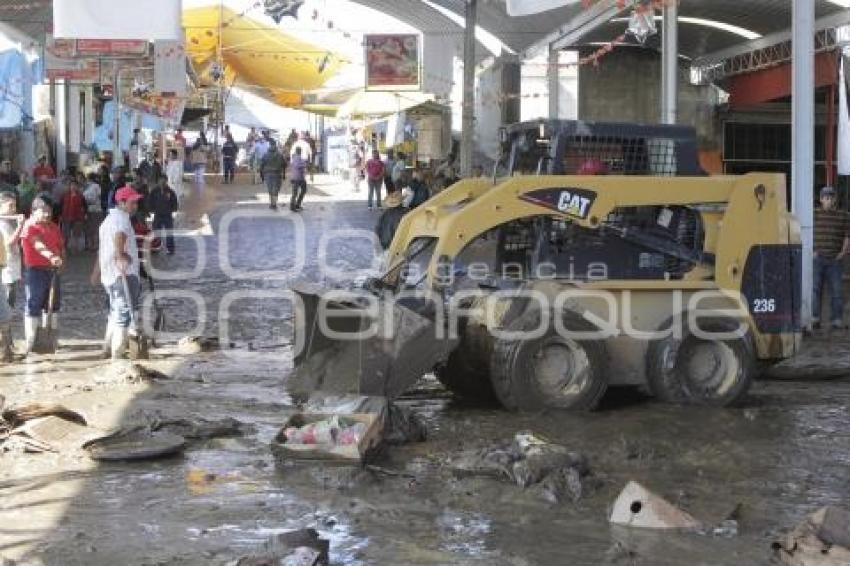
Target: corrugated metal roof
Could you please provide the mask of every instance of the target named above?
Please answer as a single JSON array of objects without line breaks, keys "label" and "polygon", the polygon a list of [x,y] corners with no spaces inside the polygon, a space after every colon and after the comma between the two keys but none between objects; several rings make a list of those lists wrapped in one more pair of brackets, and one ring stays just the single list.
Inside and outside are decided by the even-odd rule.
[{"label": "corrugated metal roof", "polygon": [[[764,35],[791,28],[791,0],[680,0],[680,16],[708,19],[736,25]],[[515,51],[523,51],[549,33],[568,22],[583,9],[581,3],[526,17],[509,17],[503,0],[479,0],[479,25]],[[352,0],[397,18],[424,32],[456,36],[462,32],[462,27],[420,0]],[[0,21],[8,23],[38,40],[52,26],[52,0],[0,0]],[[682,23],[680,30],[681,53],[686,56],[695,57],[743,42],[742,37],[729,32]],[[607,41],[621,34],[626,26],[624,22],[612,22],[600,28],[582,40],[586,42]],[[827,0],[815,0],[817,17],[822,17],[845,9]],[[430,0],[460,15],[464,14],[465,0]],[[656,44],[657,38],[650,40],[650,48]]]},{"label": "corrugated metal roof", "polygon": [[[792,5],[791,0],[681,0],[679,12],[680,17],[705,19],[730,24],[764,35],[791,29]],[[736,33],[679,21],[679,50],[681,55],[691,58],[695,58],[740,44],[747,40]],[[622,34],[627,24],[622,21],[613,21],[599,28],[584,38],[582,42],[606,42]],[[816,0],[816,18],[824,17],[846,9],[825,0]],[[660,48],[662,26],[658,25],[659,33],[646,42],[646,48]],[[637,43],[632,37],[627,42]]]}]

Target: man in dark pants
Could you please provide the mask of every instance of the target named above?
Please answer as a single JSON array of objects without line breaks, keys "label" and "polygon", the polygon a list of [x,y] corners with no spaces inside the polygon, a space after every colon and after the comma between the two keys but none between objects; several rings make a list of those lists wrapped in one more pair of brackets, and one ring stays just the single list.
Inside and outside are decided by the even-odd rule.
[{"label": "man in dark pants", "polygon": [[306,194],[307,188],[306,176],[307,170],[307,162],[302,158],[302,147],[296,147],[290,163],[290,171],[292,186],[292,192],[290,208],[294,213],[303,210],[301,205]]},{"label": "man in dark pants", "polygon": [[238,146],[229,132],[226,141],[223,145],[222,152],[224,171],[224,184],[231,184],[235,181],[236,163],[237,155],[239,150]]},{"label": "man in dark pants", "polygon": [[826,186],[821,189],[820,196],[821,207],[815,210],[814,229],[813,303],[812,308],[812,328],[816,330],[821,328],[821,312],[822,292],[825,284],[829,286],[831,299],[831,324],[833,329],[844,329],[843,266],[844,258],[850,248],[850,226],[847,213],[837,209],[836,193],[834,187]]},{"label": "man in dark pants", "polygon": [[283,179],[286,166],[286,160],[278,148],[274,140],[269,140],[269,148],[267,152],[261,160],[260,169],[264,180],[266,184],[270,199],[270,209],[277,210],[277,206],[279,194]]},{"label": "man in dark pants", "polygon": [[175,243],[173,234],[174,226],[174,214],[179,208],[178,199],[174,190],[169,187],[166,179],[162,178],[150,194],[148,198],[148,210],[154,214],[153,225],[153,230],[157,232],[164,232],[166,242],[166,246],[168,255],[173,255],[175,251]]}]

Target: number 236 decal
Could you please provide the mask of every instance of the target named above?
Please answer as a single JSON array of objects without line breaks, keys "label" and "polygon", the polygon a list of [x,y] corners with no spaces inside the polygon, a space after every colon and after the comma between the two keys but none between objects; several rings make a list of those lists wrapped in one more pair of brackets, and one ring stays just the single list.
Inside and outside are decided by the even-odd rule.
[{"label": "number 236 decal", "polygon": [[762,299],[753,299],[753,313],[756,314],[772,313],[776,312],[776,300],[774,299],[760,298]]}]

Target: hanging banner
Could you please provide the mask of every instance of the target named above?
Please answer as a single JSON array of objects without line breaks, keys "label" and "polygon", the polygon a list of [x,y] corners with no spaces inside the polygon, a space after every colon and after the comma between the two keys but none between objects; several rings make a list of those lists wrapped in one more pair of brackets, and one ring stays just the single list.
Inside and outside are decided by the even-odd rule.
[{"label": "hanging banner", "polygon": [[154,91],[160,94],[175,96],[185,96],[187,87],[186,70],[186,53],[184,43],[180,41],[156,41],[154,45]]},{"label": "hanging banner", "polygon": [[845,65],[847,57],[850,56],[850,48],[844,48],[841,58],[839,78],[839,105],[837,153],[837,171],[839,175],[850,176],[850,111],[848,104],[846,73]]},{"label": "hanging banner", "polygon": [[76,51],[78,56],[97,57],[107,57],[111,58],[122,57],[138,57],[143,56],[147,53],[148,47],[148,42],[144,40],[120,40],[86,39],[78,39],[76,43]]},{"label": "hanging banner", "polygon": [[179,123],[181,121],[186,102],[186,98],[171,97],[167,97],[156,95],[148,95],[143,97],[131,95],[121,99],[122,108],[129,108],[167,121],[173,124]]},{"label": "hanging banner", "polygon": [[366,85],[366,90],[419,90],[421,85],[420,78],[420,46],[419,36],[415,34],[405,34],[387,35],[365,35]]},{"label": "hanging banner", "polygon": [[527,16],[579,3],[583,0],[507,0],[507,12],[509,16]]},{"label": "hanging banner", "polygon": [[116,0],[53,0],[53,14],[54,36],[60,38],[105,39],[123,40],[128,39],[154,40],[158,39],[177,40],[181,38],[181,0],[153,0],[116,2]]}]

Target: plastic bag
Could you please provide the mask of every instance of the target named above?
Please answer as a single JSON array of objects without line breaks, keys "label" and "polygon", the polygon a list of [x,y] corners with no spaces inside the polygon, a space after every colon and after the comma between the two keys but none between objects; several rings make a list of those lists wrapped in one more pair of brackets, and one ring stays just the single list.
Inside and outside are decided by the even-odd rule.
[{"label": "plastic bag", "polygon": [[337,441],[338,445],[357,445],[366,433],[367,427],[365,423],[357,423],[342,430],[339,435]]},{"label": "plastic bag", "polygon": [[338,417],[334,416],[329,419],[308,424],[300,428],[294,427],[287,428],[284,433],[288,442],[296,444],[335,444],[340,431],[340,426],[338,421]]}]

